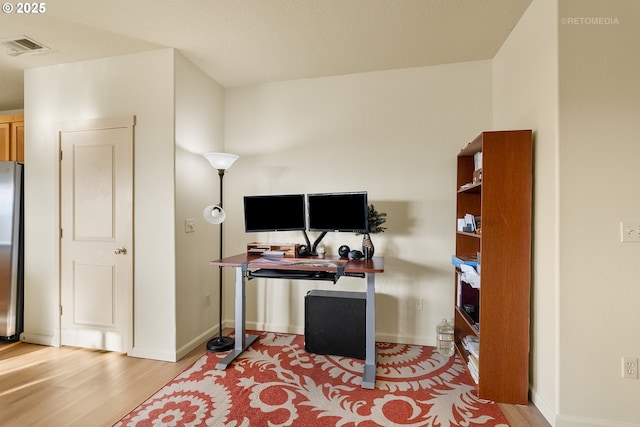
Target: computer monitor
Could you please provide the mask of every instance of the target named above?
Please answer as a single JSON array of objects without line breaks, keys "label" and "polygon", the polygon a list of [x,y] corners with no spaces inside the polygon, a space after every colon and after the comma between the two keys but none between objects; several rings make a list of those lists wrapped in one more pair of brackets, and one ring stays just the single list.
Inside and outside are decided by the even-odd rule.
[{"label": "computer monitor", "polygon": [[360,192],[324,193],[307,194],[308,231],[335,232],[349,232],[364,233],[368,231],[368,205],[367,192]]},{"label": "computer monitor", "polygon": [[244,205],[245,231],[250,232],[293,231],[306,229],[306,219],[305,198],[304,194],[288,194],[286,195],[266,195],[244,196]]}]

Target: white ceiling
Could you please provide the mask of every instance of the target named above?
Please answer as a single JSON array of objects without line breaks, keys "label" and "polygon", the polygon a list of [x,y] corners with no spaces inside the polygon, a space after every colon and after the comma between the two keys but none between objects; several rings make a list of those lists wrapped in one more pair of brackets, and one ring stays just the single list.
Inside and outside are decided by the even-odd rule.
[{"label": "white ceiling", "polygon": [[49,47],[49,52],[36,55],[11,57],[0,47],[0,111],[23,108],[23,69],[172,47],[177,49],[224,87],[237,87],[266,82],[488,59],[493,57],[532,0],[43,0],[46,10],[37,14],[0,13],[0,39],[16,36],[27,36]]}]

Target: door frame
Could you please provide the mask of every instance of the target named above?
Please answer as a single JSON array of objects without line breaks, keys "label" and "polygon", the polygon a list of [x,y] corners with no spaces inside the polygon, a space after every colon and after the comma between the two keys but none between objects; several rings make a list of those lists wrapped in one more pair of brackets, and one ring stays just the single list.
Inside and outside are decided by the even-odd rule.
[{"label": "door frame", "polygon": [[128,317],[125,347],[126,354],[130,356],[134,343],[134,282],[134,251],[135,231],[134,227],[135,207],[135,155],[135,135],[136,115],[74,120],[58,122],[54,125],[57,141],[58,159],[56,168],[57,172],[58,212],[58,309],[57,325],[58,331],[54,339],[56,347],[62,346],[62,240],[61,232],[63,220],[62,215],[62,172],[59,158],[62,154],[62,133],[125,128],[129,128],[131,133],[132,185],[132,211],[131,226],[132,240],[128,250],[131,257],[131,277],[129,289],[127,289],[127,307],[126,312]]}]

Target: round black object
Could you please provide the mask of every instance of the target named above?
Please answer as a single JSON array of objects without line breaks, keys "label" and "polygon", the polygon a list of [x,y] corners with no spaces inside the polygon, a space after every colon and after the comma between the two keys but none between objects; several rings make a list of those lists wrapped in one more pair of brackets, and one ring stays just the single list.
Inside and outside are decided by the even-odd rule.
[{"label": "round black object", "polygon": [[338,250],[338,253],[341,258],[347,258],[349,254],[350,250],[350,247],[347,245],[341,245]]},{"label": "round black object", "polygon": [[299,257],[306,257],[310,255],[310,253],[309,249],[307,245],[298,245],[296,249],[296,255]]},{"label": "round black object", "polygon": [[230,337],[221,336],[212,339],[208,341],[207,346],[207,350],[210,352],[222,352],[230,350],[234,348],[235,343],[234,339]]},{"label": "round black object", "polygon": [[352,259],[356,260],[361,259],[365,256],[364,255],[361,251],[357,250],[351,250],[348,255],[349,255],[349,258]]}]

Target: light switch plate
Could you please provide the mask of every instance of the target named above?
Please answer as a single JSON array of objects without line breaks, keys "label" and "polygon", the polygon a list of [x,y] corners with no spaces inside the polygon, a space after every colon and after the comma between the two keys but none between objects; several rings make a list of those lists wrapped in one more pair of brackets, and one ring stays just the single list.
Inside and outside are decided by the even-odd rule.
[{"label": "light switch plate", "polygon": [[621,227],[621,242],[640,242],[640,221],[623,221],[620,223]]}]

